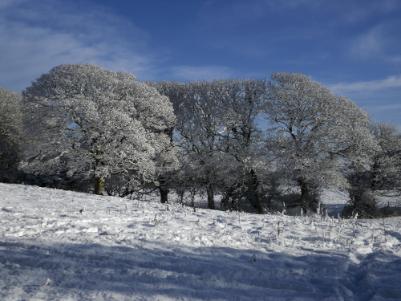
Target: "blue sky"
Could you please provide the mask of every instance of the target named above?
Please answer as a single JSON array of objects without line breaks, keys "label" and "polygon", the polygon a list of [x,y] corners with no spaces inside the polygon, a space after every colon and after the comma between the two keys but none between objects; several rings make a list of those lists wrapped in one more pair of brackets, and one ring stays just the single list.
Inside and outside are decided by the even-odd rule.
[{"label": "blue sky", "polygon": [[28,85],[34,79],[54,66],[63,63],[93,63],[112,69],[132,72],[141,80],[185,80],[233,78],[268,78],[275,71],[301,72],[328,86],[337,93],[349,97],[367,110],[375,120],[391,122],[401,126],[401,1],[397,0],[246,0],[149,0],[145,1],[79,0],[62,1],[58,0],[0,0],[0,86],[19,91]]}]

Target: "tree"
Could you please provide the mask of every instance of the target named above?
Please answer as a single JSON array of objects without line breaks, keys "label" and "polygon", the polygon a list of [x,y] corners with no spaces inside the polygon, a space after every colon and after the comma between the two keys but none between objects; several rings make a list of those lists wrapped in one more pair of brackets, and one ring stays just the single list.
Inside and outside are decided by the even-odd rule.
[{"label": "tree", "polygon": [[157,168],[156,160],[162,153],[171,148],[171,143],[167,131],[173,127],[175,120],[173,109],[167,97],[161,95],[154,89],[138,81],[131,74],[108,71],[92,65],[59,65],[43,75],[22,93],[25,112],[25,135],[30,143],[25,152],[24,170],[38,175],[49,174],[53,177],[61,174],[68,179],[78,175],[95,179],[95,193],[104,194],[105,179],[114,175],[122,175],[130,180],[130,185],[135,186],[147,183],[152,183],[156,180]]},{"label": "tree", "polygon": [[375,142],[369,130],[369,120],[367,114],[346,98],[335,96],[326,88],[302,74],[282,73],[274,73],[269,84],[269,100],[266,106],[266,113],[271,124],[267,146],[277,160],[279,168],[290,178],[296,182],[301,192],[301,203],[304,210],[316,211],[319,194],[319,190],[322,186],[334,183],[344,182],[341,167],[346,162],[353,162],[360,165],[369,157],[370,150],[375,149]]},{"label": "tree", "polygon": [[159,190],[161,203],[168,203],[168,196],[170,185],[171,180],[170,179],[177,171],[180,165],[176,148],[173,142],[172,133],[173,129],[170,129],[166,132],[170,138],[170,145],[162,152],[160,152],[156,158],[156,164],[157,168],[156,177],[157,181],[156,182]]},{"label": "tree", "polygon": [[401,191],[401,134],[398,129],[391,125],[381,123],[374,126],[373,133],[378,144],[379,148],[375,154],[372,161],[372,180],[371,185],[373,190],[396,190]]},{"label": "tree", "polygon": [[260,123],[266,98],[265,96],[266,88],[265,82],[260,80],[228,80],[215,82],[221,91],[221,99],[219,103],[221,107],[222,115],[222,123],[224,131],[220,131],[224,138],[224,151],[228,156],[227,164],[224,168],[227,172],[222,179],[224,183],[225,188],[223,200],[223,205],[227,206],[230,199],[233,206],[240,206],[241,200],[244,199],[254,208],[260,213],[263,212],[261,196],[259,192],[261,177],[261,170],[266,169],[269,165],[263,151],[261,129]]},{"label": "tree", "polygon": [[[386,124],[374,124],[372,127],[372,133],[379,147],[372,153],[368,164],[361,166],[353,166],[348,172],[348,180],[350,184],[349,190],[350,192],[350,204],[345,209],[343,213],[346,216],[358,214],[359,217],[368,218],[376,217],[381,212],[377,206],[377,194],[384,194],[388,193],[401,192],[401,136],[398,130],[393,126]],[[390,208],[387,208],[387,211],[391,212]]]},{"label": "tree", "polygon": [[221,154],[220,150],[221,142],[221,137],[219,132],[221,129],[221,112],[217,103],[220,100],[218,92],[211,83],[205,82],[194,82],[189,84],[167,83],[162,83],[157,85],[159,90],[170,98],[173,104],[177,118],[175,130],[175,137],[176,143],[185,158],[183,162],[188,163],[182,165],[183,170],[188,180],[192,181],[192,186],[199,186],[204,187],[207,193],[208,204],[208,208],[213,209],[215,208],[214,194],[215,195],[218,164]]},{"label": "tree", "polygon": [[20,97],[18,94],[10,92],[0,87],[0,181],[15,181],[17,177],[17,168],[20,157],[21,131],[21,118]]},{"label": "tree", "polygon": [[186,187],[203,187],[207,194],[209,208],[214,208],[214,195],[218,192],[224,193],[224,202],[227,206],[229,200],[237,206],[241,198],[248,200],[260,213],[262,209],[257,192],[259,183],[257,165],[257,152],[260,148],[260,131],[257,126],[257,120],[263,106],[265,87],[264,81],[250,80],[221,80],[208,82],[195,82],[184,84],[169,82],[165,82],[154,84],[162,94],[167,95],[173,104],[177,119],[174,137],[177,145],[181,151],[182,168],[178,176],[181,179],[186,179],[186,183],[179,183]]}]

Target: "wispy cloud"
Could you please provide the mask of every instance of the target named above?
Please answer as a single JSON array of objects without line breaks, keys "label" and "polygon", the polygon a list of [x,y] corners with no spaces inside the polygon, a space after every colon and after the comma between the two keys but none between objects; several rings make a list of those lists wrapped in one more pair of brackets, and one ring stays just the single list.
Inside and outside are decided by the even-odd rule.
[{"label": "wispy cloud", "polygon": [[34,79],[54,66],[63,63],[91,63],[101,65],[110,69],[133,72],[139,77],[145,77],[152,73],[154,56],[149,50],[147,34],[130,22],[122,18],[108,13],[100,6],[92,5],[90,9],[80,8],[63,1],[1,0],[0,11],[0,70],[0,85],[10,89],[19,90],[25,87]]},{"label": "wispy cloud", "polygon": [[318,0],[289,0],[285,1],[277,0],[264,0],[263,2],[269,7],[275,9],[290,9],[307,8],[317,8],[322,6],[322,2]]},{"label": "wispy cloud", "polygon": [[20,3],[25,1],[27,0],[2,0],[0,3],[0,10],[4,9],[6,8]]},{"label": "wispy cloud", "polygon": [[379,55],[383,52],[385,44],[385,38],[380,27],[375,27],[367,32],[360,35],[356,37],[354,41],[352,42],[350,51],[353,56],[357,57],[368,58]]},{"label": "wispy cloud", "polygon": [[177,80],[191,81],[192,80],[205,80],[222,79],[235,77],[235,72],[231,68],[223,66],[175,66],[170,71],[172,77]]},{"label": "wispy cloud", "polygon": [[[401,110],[401,103],[393,103],[391,104],[384,104],[366,106],[372,111],[381,112],[383,111],[386,112],[400,112]],[[401,123],[401,120],[398,121]]]},{"label": "wispy cloud", "polygon": [[[284,12],[293,11],[304,12],[308,10],[318,10],[321,12],[330,12],[337,15],[341,20],[353,23],[362,21],[373,16],[384,15],[388,14],[401,7],[400,0],[383,0],[379,1],[371,0],[355,0],[351,1],[347,0],[328,1],[314,0],[257,0],[249,1],[233,0],[227,3],[226,7],[229,11],[229,17],[234,17],[237,19],[261,18],[270,13]],[[210,0],[204,2],[206,10],[211,8],[218,4],[220,4],[218,0]]]},{"label": "wispy cloud", "polygon": [[378,91],[395,88],[401,88],[401,75],[393,75],[395,76],[390,76],[384,79],[375,80],[367,81],[362,81],[347,83],[338,83],[329,86],[334,92],[339,93],[356,93],[367,92]]},{"label": "wispy cloud", "polygon": [[349,50],[352,57],[358,59],[366,59],[384,62],[392,64],[401,62],[401,58],[399,54],[401,50],[401,43],[399,37],[399,29],[401,25],[400,19],[398,20],[387,21],[373,27],[367,31],[356,36],[351,42]]},{"label": "wispy cloud", "polygon": [[348,97],[355,101],[371,115],[373,119],[377,121],[391,123],[397,126],[401,129],[401,118],[400,114],[401,108],[400,98],[401,88],[401,75],[397,75],[389,76],[383,79],[365,81],[361,81],[345,83],[340,83],[329,85],[329,88],[337,94],[343,95]]},{"label": "wispy cloud", "polygon": [[[367,19],[372,17],[376,17],[379,15],[386,15],[391,13],[400,8],[400,0],[392,0],[370,1],[365,0],[359,1],[350,1],[344,0],[339,7],[342,7],[339,11],[343,20],[352,23],[356,23]],[[345,5],[346,9],[343,9]],[[339,3],[338,1],[335,3]]]},{"label": "wispy cloud", "polygon": [[314,9],[322,6],[321,0],[288,0],[284,1],[280,0],[258,0],[248,1],[236,0],[224,2],[217,0],[204,1],[203,9],[199,12],[201,16],[206,17],[209,22],[211,20],[221,25],[235,21],[240,22],[263,18],[272,13],[288,11],[288,10],[307,9]]}]

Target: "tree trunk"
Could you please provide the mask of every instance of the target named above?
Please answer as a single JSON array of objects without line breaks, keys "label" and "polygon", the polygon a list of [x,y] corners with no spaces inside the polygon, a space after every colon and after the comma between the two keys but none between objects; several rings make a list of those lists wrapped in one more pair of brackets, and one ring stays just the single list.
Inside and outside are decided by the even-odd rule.
[{"label": "tree trunk", "polygon": [[297,180],[300,187],[301,193],[301,203],[302,209],[306,212],[311,210],[316,213],[317,207],[317,201],[318,201],[315,194],[316,192],[313,186],[304,179],[301,178]]},{"label": "tree trunk", "polygon": [[161,203],[167,203],[168,201],[168,194],[169,192],[167,178],[165,175],[161,175],[163,176],[159,176],[158,180],[159,184],[158,186],[160,194],[160,199]]},{"label": "tree trunk", "polygon": [[379,170],[379,164],[378,159],[376,156],[373,160],[373,162],[374,162],[370,172],[366,172],[368,173],[368,179],[369,185],[372,191],[378,190],[384,187],[380,187],[382,183],[380,183],[378,175],[380,171]]},{"label": "tree trunk", "polygon": [[246,196],[249,201],[253,207],[257,210],[258,213],[263,213],[263,209],[260,200],[257,189],[258,189],[258,181],[257,176],[253,169],[251,169],[248,174],[247,176],[246,187]]},{"label": "tree trunk", "polygon": [[301,197],[300,199],[302,208],[304,211],[308,209],[309,205],[308,202],[309,192],[308,187],[306,183],[303,179],[299,179],[298,182],[300,187],[301,193]]},{"label": "tree trunk", "polygon": [[100,195],[104,195],[105,193],[105,179],[102,177],[96,177],[95,180],[95,194]]},{"label": "tree trunk", "polygon": [[196,190],[193,188],[192,187],[191,194],[191,205],[194,209],[195,207],[195,200]]},{"label": "tree trunk", "polygon": [[183,205],[183,203],[185,191],[184,189],[179,189],[181,190],[177,190],[177,193],[179,197],[179,203]]},{"label": "tree trunk", "polygon": [[214,189],[212,184],[208,184],[206,189],[207,191],[208,207],[210,209],[215,209],[214,196]]},{"label": "tree trunk", "polygon": [[270,211],[272,208],[272,201],[274,200],[278,200],[280,196],[279,185],[277,177],[274,174],[273,176],[270,180],[270,190],[267,199],[267,206]]},{"label": "tree trunk", "polygon": [[[225,210],[227,210],[229,207],[229,200],[232,199],[233,194],[234,190],[234,186],[231,186],[226,190],[222,199],[221,200],[221,208]],[[234,209],[232,207],[232,205],[230,209]]]},{"label": "tree trunk", "polygon": [[168,196],[169,190],[163,186],[159,186],[160,198],[161,203],[167,203],[168,201]]}]

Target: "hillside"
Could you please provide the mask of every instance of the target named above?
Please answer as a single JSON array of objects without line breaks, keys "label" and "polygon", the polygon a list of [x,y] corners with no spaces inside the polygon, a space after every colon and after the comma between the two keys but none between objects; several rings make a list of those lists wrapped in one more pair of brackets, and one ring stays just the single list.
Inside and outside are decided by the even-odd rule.
[{"label": "hillside", "polygon": [[401,300],[401,218],[374,220],[344,220],[316,217],[293,217],[278,215],[259,215],[198,209],[172,204],[164,205],[154,201],[141,201],[91,195],[66,191],[29,186],[0,184],[0,300],[246,300]]}]

